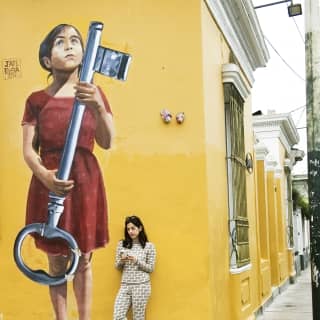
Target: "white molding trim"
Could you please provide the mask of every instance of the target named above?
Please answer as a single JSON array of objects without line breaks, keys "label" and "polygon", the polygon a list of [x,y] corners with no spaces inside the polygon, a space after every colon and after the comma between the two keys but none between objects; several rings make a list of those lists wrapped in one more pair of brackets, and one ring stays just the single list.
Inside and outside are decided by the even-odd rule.
[{"label": "white molding trim", "polygon": [[284,161],[284,168],[288,170],[290,171],[288,172],[291,172],[293,168],[294,164],[292,162],[290,158],[285,158]]},{"label": "white molding trim", "polygon": [[271,171],[275,171],[276,169],[276,167],[278,163],[274,158],[272,155],[273,154],[268,154],[267,158],[266,159],[266,164],[265,168],[267,172]]},{"label": "white molding trim", "polygon": [[254,82],[253,71],[260,67],[265,67],[270,56],[266,45],[264,39],[263,35],[255,10],[251,1],[237,0],[205,0],[206,4],[210,11],[218,26],[221,30],[233,53],[239,62],[251,86]]},{"label": "white molding trim", "polygon": [[284,114],[271,114],[265,115],[253,116],[253,128],[256,135],[259,139],[274,138],[279,138],[281,142],[289,155],[291,152],[291,147],[299,143],[300,138],[292,117],[290,113],[286,113]]},{"label": "white molding trim", "polygon": [[250,264],[246,265],[242,267],[236,268],[230,268],[230,273],[233,274],[238,274],[251,270],[252,266],[251,262]]},{"label": "white molding trim", "polygon": [[293,181],[307,181],[308,179],[308,174],[304,174],[305,173],[301,174],[297,174],[293,175]]},{"label": "white molding trim", "polygon": [[274,176],[276,179],[280,179],[283,172],[283,169],[282,168],[278,166],[278,167],[275,168],[275,172]]},{"label": "white molding trim", "polygon": [[256,160],[266,160],[266,158],[269,152],[269,150],[265,145],[263,142],[259,142],[254,145],[255,155]]},{"label": "white molding trim", "polygon": [[242,74],[239,67],[235,64],[231,63],[227,64],[223,64],[222,67],[222,79],[223,83],[230,83],[234,84],[240,94],[245,101],[250,94],[251,88],[247,82],[242,75]]}]

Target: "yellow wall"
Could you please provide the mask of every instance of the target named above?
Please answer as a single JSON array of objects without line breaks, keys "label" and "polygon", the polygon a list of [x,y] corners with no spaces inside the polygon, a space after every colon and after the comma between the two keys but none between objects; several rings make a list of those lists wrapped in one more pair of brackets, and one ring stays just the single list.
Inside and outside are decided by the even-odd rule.
[{"label": "yellow wall", "polygon": [[269,208],[268,212],[270,236],[270,244],[269,242],[271,265],[271,280],[272,286],[277,286],[279,283],[279,260],[278,256],[279,250],[279,246],[278,223],[278,216],[276,202],[277,197],[277,193],[274,176],[274,172],[275,171],[271,170],[267,172],[268,194],[268,208]]},{"label": "yellow wall", "polygon": [[204,3],[202,9],[202,35],[203,57],[202,67],[203,71],[203,92],[204,116],[206,151],[207,188],[206,195],[206,200],[208,204],[209,262],[209,267],[210,299],[212,302],[211,311],[212,315],[210,319],[231,319],[231,304],[230,297],[231,291],[230,282],[229,265],[227,195],[225,153],[225,136],[221,134],[225,129],[224,99],[223,96],[223,85],[221,79],[221,68],[222,64],[227,63],[230,51],[225,43],[221,39],[221,33],[213,23],[213,20]]},{"label": "yellow wall", "polygon": [[[256,272],[256,263],[257,249],[255,240],[250,241],[250,255],[252,266],[250,270],[234,275],[230,274],[229,263],[229,249],[227,245],[229,241],[227,195],[225,156],[225,116],[224,111],[223,88],[221,80],[217,81],[221,76],[221,65],[229,62],[230,50],[224,41],[205,5],[203,5],[202,21],[204,93],[206,154],[208,211],[209,219],[209,253],[210,287],[210,297],[213,302],[212,308],[213,312],[212,319],[247,319],[258,306],[258,294],[257,290],[258,280]],[[255,206],[255,193],[254,176],[247,174],[248,215],[250,225],[250,239],[255,239],[256,235]],[[245,105],[245,130],[246,152],[253,152],[251,121],[251,101],[249,97]]]},{"label": "yellow wall", "polygon": [[[89,9],[87,1],[23,1],[13,0],[2,6],[0,15],[1,61],[14,58],[21,66],[21,70],[11,79],[0,78],[0,91],[2,111],[0,147],[3,155],[0,164],[2,180],[0,187],[0,312],[5,320],[28,319],[48,319],[52,317],[47,288],[25,278],[17,269],[12,259],[12,247],[18,231],[23,227],[26,197],[30,174],[22,158],[20,123],[26,98],[30,92],[47,86],[46,73],[41,70],[37,60],[39,43],[54,25],[64,22],[75,24],[85,36],[90,21],[97,20],[105,23],[102,44],[132,54],[133,59],[127,82],[123,83],[96,75],[96,81],[106,92],[113,110],[116,127],[115,146],[108,152],[96,150],[105,177],[110,210],[110,226],[111,240],[107,248],[98,250],[93,257],[94,288],[93,320],[111,319],[114,299],[119,285],[120,275],[113,267],[116,242],[122,237],[124,216],[135,213],[143,218],[150,240],[155,243],[158,254],[156,269],[152,277],[152,296],[147,310],[148,320],[219,319],[228,320],[247,319],[260,305],[260,252],[256,239],[259,235],[255,201],[256,197],[255,176],[247,174],[247,187],[251,269],[232,276],[229,270],[229,242],[225,150],[224,108],[221,65],[229,62],[230,50],[203,1],[166,0],[162,1],[109,1],[97,0]],[[251,124],[251,98],[245,103],[245,122],[246,152],[253,152]],[[176,123],[164,124],[160,117],[160,110],[168,108],[174,114],[184,111],[187,119],[181,126]],[[28,241],[25,250],[29,262],[36,265],[45,265],[44,257]],[[77,319],[75,301],[71,294],[69,305],[70,320]]]},{"label": "yellow wall", "polygon": [[[288,280],[289,276],[293,274],[292,265],[292,252],[288,249],[286,229],[287,227],[286,214],[286,206],[285,202],[287,198],[285,185],[286,183],[286,175],[282,166],[276,168],[268,169],[267,174],[267,196],[269,240],[269,245],[268,243],[270,261],[266,261],[264,262],[267,267],[270,262],[271,279],[271,286],[274,288],[280,287]],[[284,163],[285,150],[283,145],[278,141],[280,154],[279,165]]]},{"label": "yellow wall", "polygon": [[260,304],[263,304],[270,297],[271,293],[271,275],[270,264],[269,231],[268,204],[268,191],[267,176],[265,168],[265,160],[257,160],[256,163],[257,185],[256,189],[257,191],[257,217],[259,229],[258,236],[259,234],[260,260],[258,262],[260,281],[260,292],[259,296]]},{"label": "yellow wall", "polygon": [[[287,209],[288,211],[288,205],[287,200],[288,202],[287,187],[287,177],[284,166],[283,167],[277,180],[278,188],[281,192],[279,201],[278,202],[278,210],[281,211],[281,215],[279,217],[279,234],[281,234],[280,241],[280,247],[282,260],[281,267],[281,281],[286,281],[293,273],[293,251],[288,249],[288,232],[287,234],[288,226],[288,214]],[[280,158],[279,160],[280,164],[284,164],[286,156],[286,151],[283,145],[280,145]]]},{"label": "yellow wall", "polygon": [[256,162],[257,182],[257,189],[260,192],[257,192],[258,200],[258,204],[259,226],[260,234],[261,254],[261,258],[268,260],[270,259],[269,250],[269,236],[268,219],[268,215],[267,186],[265,166],[265,160],[259,160]]},{"label": "yellow wall", "polygon": [[[124,216],[134,213],[142,217],[151,240],[156,244],[158,255],[156,270],[152,276],[153,292],[148,311],[149,319],[189,319],[196,314],[199,319],[209,319],[209,314],[213,313],[209,299],[208,240],[208,216],[203,108],[200,1],[189,1],[187,6],[184,1],[97,1],[88,9],[88,1],[29,1],[9,1],[1,9],[0,29],[1,43],[1,60],[16,58],[21,64],[21,74],[10,80],[1,79],[0,87],[2,111],[1,124],[1,148],[2,152],[1,169],[2,180],[0,192],[1,207],[0,234],[1,287],[0,300],[0,311],[6,319],[35,319],[50,318],[52,314],[46,287],[34,283],[27,279],[17,270],[12,258],[12,247],[16,234],[23,227],[26,196],[30,174],[21,156],[21,130],[20,123],[26,97],[32,91],[46,86],[46,75],[40,68],[37,61],[38,47],[41,40],[54,25],[63,22],[74,24],[85,34],[91,20],[104,21],[103,45],[132,53],[133,59],[127,82],[123,83],[97,76],[96,80],[106,91],[113,109],[117,132],[114,148],[108,152],[97,151],[104,173],[109,196],[111,241],[107,248],[96,252],[93,260],[94,270],[94,296],[93,319],[110,319],[115,295],[119,285],[120,274],[113,268],[115,245],[122,236]],[[166,107],[174,114],[184,110],[187,121],[182,125],[172,124],[166,125],[161,121],[160,111]],[[75,302],[71,297],[70,306],[70,319],[76,319]],[[33,264],[39,260],[35,252]],[[33,246],[27,244],[29,251],[29,256]]]},{"label": "yellow wall", "polygon": [[[206,143],[207,188],[209,224],[209,248],[210,284],[212,304],[213,315],[212,319],[248,319],[259,306],[260,300],[259,282],[260,278],[257,267],[258,251],[256,239],[258,235],[255,203],[256,189],[254,175],[247,174],[247,194],[250,248],[250,258],[251,266],[248,271],[243,271],[238,274],[231,274],[229,267],[229,251],[228,244],[229,240],[227,196],[225,150],[225,122],[222,80],[217,81],[221,76],[221,65],[229,62],[230,50],[216,26],[205,5],[203,4],[202,23],[204,91],[205,125]],[[253,147],[251,105],[251,98],[248,97],[244,106],[245,140],[246,152],[253,154]]]},{"label": "yellow wall", "polygon": [[282,185],[283,179],[278,178],[276,179],[277,197],[277,205],[278,221],[277,225],[278,229],[279,243],[279,264],[280,278],[280,282],[284,281],[288,276],[288,272],[287,249],[286,251],[287,245],[285,239],[286,234],[284,233],[285,231],[285,222],[283,202],[284,202],[283,191],[283,183]]}]

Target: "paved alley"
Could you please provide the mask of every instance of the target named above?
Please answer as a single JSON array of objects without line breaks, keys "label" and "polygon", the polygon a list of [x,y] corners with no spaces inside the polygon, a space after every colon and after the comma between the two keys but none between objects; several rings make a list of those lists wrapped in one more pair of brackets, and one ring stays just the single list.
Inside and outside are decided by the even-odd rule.
[{"label": "paved alley", "polygon": [[301,275],[297,277],[297,281],[295,284],[291,284],[286,290],[276,297],[274,301],[264,310],[264,315],[258,319],[269,320],[312,320],[312,303],[311,282],[310,267],[305,270],[301,272]]}]

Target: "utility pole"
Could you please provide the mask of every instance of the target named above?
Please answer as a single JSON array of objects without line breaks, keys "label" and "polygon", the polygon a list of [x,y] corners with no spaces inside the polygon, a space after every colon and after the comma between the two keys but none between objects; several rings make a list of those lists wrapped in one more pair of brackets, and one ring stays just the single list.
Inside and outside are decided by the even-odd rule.
[{"label": "utility pole", "polygon": [[305,42],[306,64],[306,86],[307,108],[307,129],[308,151],[308,170],[309,200],[311,213],[310,230],[311,254],[312,299],[313,313],[313,320],[320,320],[320,0],[305,0]]}]

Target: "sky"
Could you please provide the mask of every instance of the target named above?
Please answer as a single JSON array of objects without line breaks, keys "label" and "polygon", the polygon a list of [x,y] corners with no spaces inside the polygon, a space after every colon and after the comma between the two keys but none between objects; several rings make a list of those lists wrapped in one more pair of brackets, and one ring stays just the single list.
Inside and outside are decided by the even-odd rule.
[{"label": "sky", "polygon": [[[256,11],[265,40],[269,51],[270,57],[266,67],[257,69],[254,73],[255,80],[252,91],[253,107],[253,112],[260,110],[266,115],[270,109],[278,113],[290,113],[298,130],[300,142],[293,147],[303,150],[307,155],[306,124],[306,100],[305,63],[304,26],[305,22],[304,0],[296,0],[292,3],[298,3],[302,4],[303,15],[294,17],[288,17],[287,7],[290,2],[257,9]],[[307,160],[305,155],[304,160],[296,164],[293,171],[294,174],[307,174]],[[254,6],[262,5],[279,1],[263,0],[252,0]]]}]

